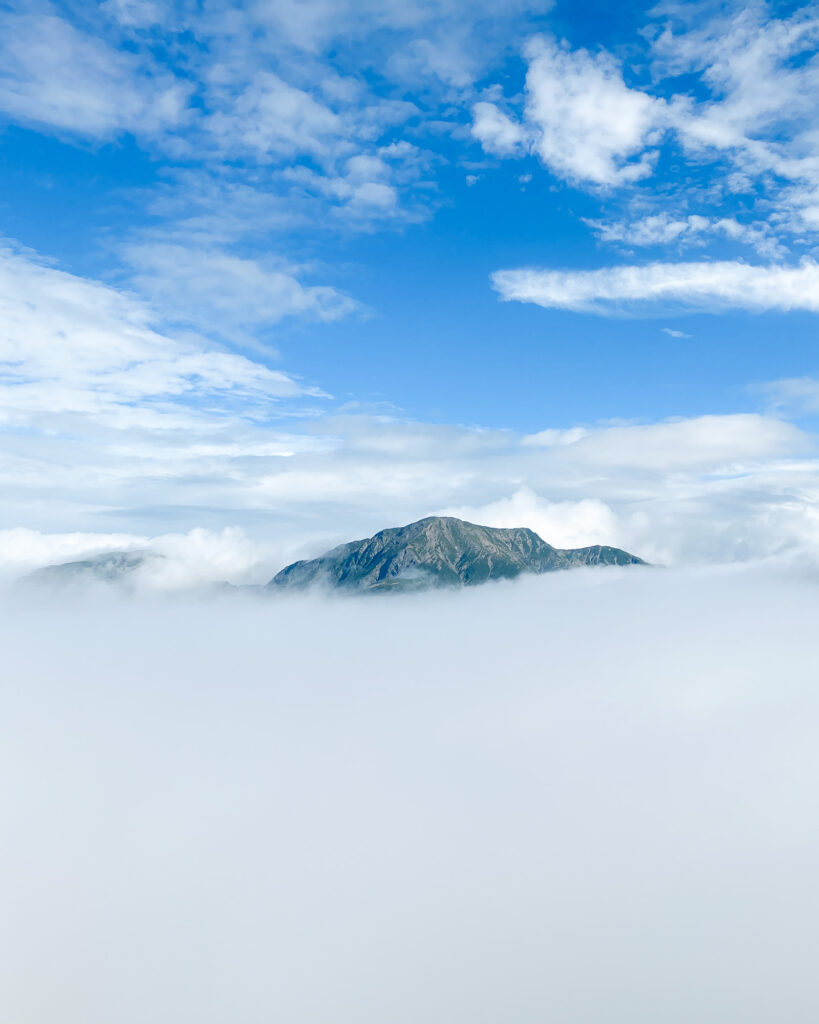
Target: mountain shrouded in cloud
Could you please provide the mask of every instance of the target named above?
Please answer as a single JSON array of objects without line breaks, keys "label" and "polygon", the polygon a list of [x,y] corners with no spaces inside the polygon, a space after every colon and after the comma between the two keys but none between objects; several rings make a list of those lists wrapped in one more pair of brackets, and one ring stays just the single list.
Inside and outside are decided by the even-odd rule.
[{"label": "mountain shrouded in cloud", "polygon": [[[373,537],[360,541],[348,542],[315,559],[298,561],[280,570],[267,585],[268,592],[301,589],[314,585],[336,588],[341,592],[364,591],[392,592],[440,587],[470,586],[491,581],[515,579],[522,574],[538,574],[586,566],[641,565],[643,560],[617,548],[599,545],[573,549],[554,549],[530,529],[488,528],[448,517],[430,517],[403,527],[382,530]],[[153,582],[161,587],[166,556],[153,551],[108,551],[87,558],[46,566],[23,578],[26,584],[59,586],[78,584]],[[229,579],[219,579],[216,584],[229,585]]]},{"label": "mountain shrouded in cloud", "polygon": [[640,559],[616,548],[601,546],[564,550],[554,548],[529,529],[495,529],[466,522],[450,517],[430,517],[403,527],[384,530],[370,538],[345,544],[316,559],[296,562],[284,568],[269,583],[270,588],[300,588],[316,584],[324,584],[344,590],[390,590],[472,585],[492,580],[513,579],[522,574],[540,574],[579,566],[642,564]]},{"label": "mountain shrouded in cloud", "polygon": [[819,9],[815,2],[540,0],[23,0],[0,8],[0,1024],[817,1024],[819,702],[814,638],[819,572]]}]

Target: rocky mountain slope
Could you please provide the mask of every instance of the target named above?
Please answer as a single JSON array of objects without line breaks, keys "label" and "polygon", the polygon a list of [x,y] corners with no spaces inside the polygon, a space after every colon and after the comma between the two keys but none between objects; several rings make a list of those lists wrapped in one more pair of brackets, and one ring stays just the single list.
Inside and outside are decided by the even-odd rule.
[{"label": "rocky mountain slope", "polygon": [[645,564],[642,560],[618,548],[598,545],[574,549],[555,549],[528,528],[504,529],[481,526],[450,517],[429,517],[402,527],[383,530],[369,538],[344,544],[315,559],[299,561],[284,568],[268,584],[269,588],[304,587],[317,583],[352,590],[422,589],[428,587],[475,585],[493,579],[511,579],[523,573],[542,573],[582,566]]}]

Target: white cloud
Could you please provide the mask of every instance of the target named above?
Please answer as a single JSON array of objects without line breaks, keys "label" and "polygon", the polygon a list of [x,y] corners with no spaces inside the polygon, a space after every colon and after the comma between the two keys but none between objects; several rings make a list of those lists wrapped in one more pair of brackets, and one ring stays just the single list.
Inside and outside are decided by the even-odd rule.
[{"label": "white cloud", "polygon": [[145,547],[148,542],[147,538],[127,533],[112,534],[81,532],[74,533],[50,534],[24,527],[0,530],[0,571],[7,573],[16,570],[29,570],[79,559],[114,550],[137,550]]},{"label": "white cloud", "polygon": [[609,54],[575,50],[542,36],[531,40],[525,49],[529,64],[526,80],[526,97],[523,123],[516,123],[493,103],[483,101],[474,106],[472,131],[488,152],[513,156],[522,146],[535,152],[554,173],[569,180],[605,186],[634,182],[651,174],[653,154],[644,150],[659,140],[667,116],[664,102],[626,85],[620,67]]},{"label": "white cloud", "polygon": [[475,104],[472,109],[473,119],[471,130],[486,152],[503,156],[514,154],[527,140],[526,132],[520,124],[514,121],[494,104],[490,102],[482,101]]},{"label": "white cloud", "polygon": [[763,393],[775,406],[782,406],[814,413],[819,411],[819,379],[806,377],[782,379],[759,386],[753,390]]},{"label": "white cloud", "polygon": [[415,1024],[419,1021],[622,1022],[744,1021],[808,1024],[819,1016],[815,963],[819,902],[816,891],[819,697],[815,665],[816,582],[758,570],[737,572],[612,571],[571,573],[414,601],[114,601],[4,602],[0,737],[4,838],[0,848],[0,897],[4,910],[0,980],[2,1019],[37,1024],[309,1021],[313,1024]]},{"label": "white cloud", "polygon": [[[198,525],[218,531],[235,525],[289,559],[316,554],[334,544],[432,514],[450,512],[499,525],[531,526],[553,544],[612,542],[661,563],[721,562],[805,552],[805,559],[819,560],[819,471],[815,437],[777,419],[754,415],[714,416],[652,424],[547,430],[523,437],[506,431],[480,431],[360,417],[292,421],[289,435],[253,419],[253,410],[219,411],[205,407],[167,422],[172,412],[162,409],[156,424],[146,423],[144,413],[127,422],[128,430],[98,427],[89,419],[55,422],[62,430],[30,436],[7,432],[0,462],[0,483],[5,497],[0,526],[14,528],[24,523],[43,532],[86,531],[89,521],[108,533],[127,529],[142,539],[161,532],[184,533]],[[20,538],[21,551],[31,550],[31,539]]]},{"label": "white cloud", "polygon": [[[768,3],[742,5],[660,5],[652,11],[643,33],[648,45],[644,55],[632,57],[629,69],[640,74],[641,87],[628,86],[624,66],[607,51],[592,53],[539,37],[523,51],[528,64],[525,102],[518,120],[501,110],[517,101],[498,102],[498,85],[486,91],[493,101],[480,103],[474,110],[473,133],[495,156],[518,156],[533,150],[555,175],[578,186],[615,188],[635,198],[625,217],[587,220],[603,240],[631,245],[703,245],[719,237],[751,249],[767,259],[781,259],[796,244],[815,244],[819,154],[815,98],[819,90],[819,17],[811,4],[781,17]],[[740,217],[725,211],[738,192],[746,197]],[[628,190],[652,176],[656,189]],[[661,151],[666,157],[657,170],[656,158]]]},{"label": "white cloud", "polygon": [[3,524],[33,526],[46,520],[63,524],[58,528],[87,530],[89,510],[160,501],[164,485],[171,480],[191,494],[205,479],[222,474],[222,488],[231,491],[230,460],[261,463],[327,444],[308,435],[295,436],[280,429],[281,416],[295,399],[312,404],[321,393],[284,374],[194,336],[174,336],[161,332],[155,312],[136,299],[107,286],[59,271],[26,255],[5,250],[0,254],[0,425],[3,435],[0,472],[4,494]]},{"label": "white cloud", "polygon": [[226,150],[249,149],[265,156],[292,157],[298,154],[309,153],[319,157],[328,157],[339,148],[351,150],[350,127],[340,116],[307,92],[288,84],[272,72],[259,72],[256,77],[231,103],[228,109],[214,113],[207,118],[206,127]]},{"label": "white cloud", "polygon": [[285,374],[194,339],[175,339],[157,332],[155,313],[133,298],[104,285],[59,271],[26,255],[7,249],[0,251],[0,317],[4,326],[0,338],[0,363],[2,367],[3,418],[6,423],[27,422],[29,415],[57,416],[63,413],[91,413],[101,421],[117,422],[153,412],[160,422],[166,411],[172,423],[176,412],[184,411],[186,418],[196,419],[195,408],[181,405],[176,409],[160,403],[188,396],[238,396],[250,404],[303,394],[303,388]]},{"label": "white cloud", "polygon": [[354,312],[358,307],[356,301],[327,285],[304,285],[295,275],[293,268],[270,266],[220,250],[157,242],[128,245],[124,251],[128,261],[134,270],[133,285],[155,302],[167,315],[205,330],[211,329],[229,337],[241,329],[270,326],[289,316],[311,317],[323,321],[333,321]]},{"label": "white cloud", "polygon": [[496,271],[491,280],[502,299],[534,303],[543,307],[601,314],[638,312],[662,315],[670,309],[693,311],[718,311],[731,308],[754,311],[777,310],[781,311],[802,310],[819,313],[819,265],[807,259],[798,266],[755,266],[737,262],[657,263],[635,266],[622,266],[586,271],[563,271],[528,268]]},{"label": "white cloud", "polygon": [[[484,66],[488,55],[503,49],[508,35],[516,39],[520,32],[513,19],[546,13],[554,5],[552,0],[377,0],[279,0],[275,3],[254,4],[244,12],[245,30],[264,35],[266,44],[279,50],[290,47],[310,56],[334,47],[357,44],[374,35],[379,41],[368,57],[404,82],[437,80],[457,89],[471,85]],[[237,16],[234,5],[224,4],[223,18],[215,23],[236,31]]]},{"label": "white cloud", "polygon": [[[819,40],[819,18],[809,4],[788,18],[771,17],[771,9],[761,2],[726,9],[707,19],[690,18],[689,12],[679,11],[687,23],[682,32],[675,32],[671,21],[653,42],[655,69],[664,74],[700,73],[711,92],[711,98],[696,104],[682,104],[678,110],[678,126],[683,142],[694,149],[735,149],[743,152],[743,159],[751,164],[788,153],[773,142],[775,132],[788,124],[792,151],[798,149],[806,115],[811,117],[815,109],[814,95],[819,84],[819,65],[814,58],[816,45]],[[793,60],[804,54],[808,60]]]},{"label": "white cloud", "polygon": [[124,132],[153,136],[180,126],[188,117],[189,85],[150,61],[110,47],[100,38],[83,33],[64,19],[48,14],[6,12],[0,15],[0,109],[9,116],[24,123],[40,124],[92,138],[110,138]]},{"label": "white cloud", "polygon": [[808,438],[790,424],[755,414],[735,414],[718,416],[710,415],[643,425],[609,426],[569,433],[569,439],[556,445],[553,431],[529,435],[521,439],[524,445],[551,449],[565,462],[588,462],[599,467],[660,471],[665,468],[671,473],[694,469],[706,472],[729,472],[744,463],[809,450]]},{"label": "white cloud", "polygon": [[465,520],[493,527],[517,528],[524,524],[556,547],[567,548],[601,544],[617,545],[621,542],[620,525],[611,507],[599,499],[583,499],[576,501],[549,501],[539,497],[530,487],[522,487],[509,496],[478,507],[457,506],[443,510],[442,515],[452,515]]},{"label": "white cloud", "polygon": [[643,246],[704,245],[709,237],[719,236],[742,243],[766,258],[782,258],[788,251],[776,238],[770,225],[742,223],[734,217],[707,217],[700,215],[690,215],[683,217],[674,217],[665,212],[635,219],[616,221],[586,221],[595,231],[601,240],[607,242],[621,242],[630,246]]},{"label": "white cloud", "polygon": [[661,328],[662,332],[674,338],[680,339],[685,338],[690,338],[691,335],[682,331],[675,329],[665,327]]},{"label": "white cloud", "polygon": [[547,166],[561,176],[600,185],[611,185],[636,181],[651,173],[652,156],[642,151],[657,139],[657,131],[666,117],[664,102],[625,85],[621,70],[612,57],[605,53],[593,55],[584,50],[572,51],[542,36],[531,42],[526,50],[529,64],[526,82],[526,118],[534,133],[533,147]]}]

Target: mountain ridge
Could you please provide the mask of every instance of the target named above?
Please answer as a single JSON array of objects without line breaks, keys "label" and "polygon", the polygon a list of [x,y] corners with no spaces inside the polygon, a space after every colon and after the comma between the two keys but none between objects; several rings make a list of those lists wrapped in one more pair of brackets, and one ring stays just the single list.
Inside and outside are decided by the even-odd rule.
[{"label": "mountain ridge", "polygon": [[511,579],[525,573],[536,574],[582,566],[646,564],[643,560],[619,548],[601,545],[570,549],[554,548],[529,528],[498,528],[478,525],[453,517],[431,516],[406,525],[382,530],[370,537],[340,545],[313,559],[300,560],[285,567],[270,580],[266,588],[304,588],[319,583],[341,589],[364,590],[409,590],[446,586],[472,586],[495,579]]}]

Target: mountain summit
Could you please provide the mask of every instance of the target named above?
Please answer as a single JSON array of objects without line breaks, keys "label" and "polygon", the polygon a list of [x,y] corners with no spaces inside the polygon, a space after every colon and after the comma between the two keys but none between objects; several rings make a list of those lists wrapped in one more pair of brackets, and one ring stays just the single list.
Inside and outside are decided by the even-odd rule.
[{"label": "mountain summit", "polygon": [[617,548],[598,545],[574,549],[555,549],[528,528],[504,529],[481,526],[450,517],[429,517],[402,527],[382,530],[369,538],[341,545],[314,559],[298,561],[282,569],[269,583],[269,587],[304,587],[318,582],[339,588],[362,590],[404,590],[430,587],[474,585],[494,579],[511,579],[525,572],[538,574],[580,566],[646,564],[639,558]]}]

